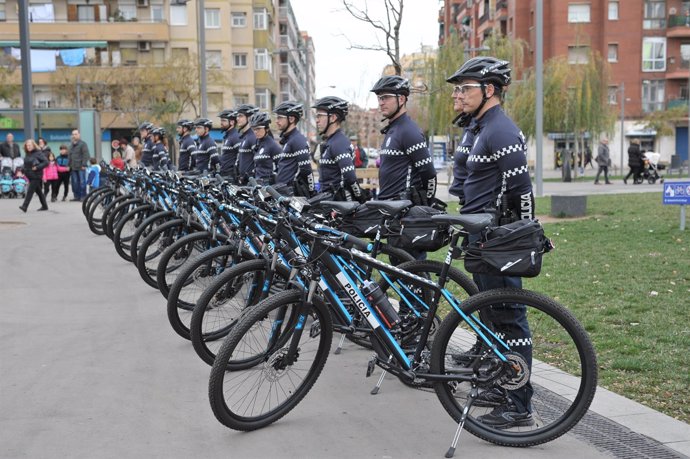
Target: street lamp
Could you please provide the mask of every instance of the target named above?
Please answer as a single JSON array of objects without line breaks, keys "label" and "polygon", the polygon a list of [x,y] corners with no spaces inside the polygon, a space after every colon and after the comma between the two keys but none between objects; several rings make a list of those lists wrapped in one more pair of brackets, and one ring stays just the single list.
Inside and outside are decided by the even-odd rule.
[{"label": "street lamp", "polygon": [[620,102],[621,106],[620,117],[620,167],[621,174],[623,174],[624,168],[624,151],[625,133],[624,129],[625,107],[625,103],[626,99],[625,94],[625,87],[624,82],[621,82],[620,86],[615,92],[620,94]]}]

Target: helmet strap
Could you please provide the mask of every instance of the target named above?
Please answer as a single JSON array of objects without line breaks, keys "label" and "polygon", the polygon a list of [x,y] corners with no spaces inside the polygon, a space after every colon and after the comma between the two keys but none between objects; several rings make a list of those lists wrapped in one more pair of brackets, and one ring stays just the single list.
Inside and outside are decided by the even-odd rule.
[{"label": "helmet strap", "polygon": [[489,99],[486,94],[486,86],[484,82],[481,82],[482,100],[482,101],[478,107],[471,115],[472,118],[476,118]]}]

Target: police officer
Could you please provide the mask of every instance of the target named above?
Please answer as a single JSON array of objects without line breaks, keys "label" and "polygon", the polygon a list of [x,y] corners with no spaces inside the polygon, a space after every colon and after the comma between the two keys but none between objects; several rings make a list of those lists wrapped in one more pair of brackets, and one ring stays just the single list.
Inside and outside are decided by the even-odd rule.
[{"label": "police officer", "polygon": [[[526,148],[524,136],[514,123],[502,110],[501,104],[504,91],[511,81],[511,70],[508,62],[491,57],[478,57],[467,60],[447,81],[455,85],[453,91],[454,107],[465,114],[460,124],[469,125],[473,119],[472,132],[473,137],[466,163],[466,176],[461,184],[464,202],[460,213],[469,214],[500,208],[502,202],[507,204],[500,212],[503,216],[511,215],[513,220],[534,218],[534,198],[526,160]],[[475,403],[480,406],[495,406],[491,412],[478,418],[481,422],[498,429],[534,425],[531,413],[532,386],[529,382],[522,388],[508,392],[497,388],[481,392]],[[515,304],[496,305],[481,317],[484,322],[492,325],[495,332],[502,334],[508,345],[523,356],[530,367],[532,359],[531,335],[524,306]],[[521,278],[483,275],[474,274],[474,279],[481,291],[504,287],[522,287]],[[471,240],[477,240],[480,236],[476,234],[469,236]],[[470,353],[478,352],[474,348]]]},{"label": "police officer", "polygon": [[142,144],[142,153],[140,162],[146,167],[150,168],[153,164],[153,148],[154,144],[152,135],[151,134],[154,127],[153,123],[148,122],[144,122],[138,128]]},{"label": "police officer", "polygon": [[319,166],[320,192],[333,192],[336,199],[341,200],[365,202],[367,198],[357,182],[353,160],[352,151],[348,137],[341,131],[341,123],[345,121],[348,113],[348,102],[337,97],[331,96],[319,99],[312,107],[316,109],[316,125],[319,133],[325,141],[320,146],[321,153]]},{"label": "police officer", "polygon": [[235,110],[237,113],[237,128],[239,132],[240,140],[240,146],[238,152],[237,170],[238,178],[238,183],[243,184],[247,183],[248,177],[253,176],[255,167],[254,160],[254,146],[256,142],[256,138],[249,124],[249,118],[260,110],[256,107],[248,104],[240,104]]},{"label": "police officer", "polygon": [[297,128],[297,124],[303,115],[303,104],[293,101],[287,101],[278,105],[273,111],[276,115],[276,124],[281,133],[280,143],[283,147],[278,161],[276,183],[290,187],[296,196],[311,197],[315,191],[315,184],[309,152],[309,147],[307,139]]},{"label": "police officer", "polygon": [[193,120],[182,119],[177,122],[176,131],[178,135],[179,143],[179,152],[178,171],[187,172],[193,169],[192,154],[196,149],[196,144],[194,140],[191,136],[194,126]]},{"label": "police officer", "polygon": [[202,173],[216,172],[219,161],[216,143],[210,135],[210,131],[212,127],[212,120],[205,118],[199,118],[194,121],[195,128],[198,138],[197,146],[193,154],[194,169]]},{"label": "police officer", "polygon": [[410,85],[407,79],[396,75],[385,76],[378,80],[371,90],[377,95],[380,112],[389,123],[381,132],[385,135],[380,153],[379,184],[380,190],[378,196],[379,200],[410,199],[414,204],[429,205],[434,202],[437,183],[437,175],[423,133],[415,122],[408,116],[406,105],[410,92]]},{"label": "police officer", "polygon": [[476,122],[470,115],[462,112],[462,106],[458,98],[454,97],[454,110],[460,114],[453,120],[453,125],[465,128],[463,134],[462,138],[456,149],[454,156],[453,181],[448,190],[449,194],[453,195],[459,198],[459,204],[463,205],[465,202],[463,186],[464,182],[467,177],[467,169],[466,165],[468,157],[474,142],[474,133],[476,126]]},{"label": "police officer", "polygon": [[166,132],[163,128],[160,127],[152,129],[151,133],[154,144],[152,151],[152,170],[167,170],[169,166],[169,156],[166,144]]},{"label": "police officer", "polygon": [[281,149],[273,137],[269,127],[271,122],[270,116],[266,113],[260,112],[251,116],[249,123],[252,130],[256,138],[256,142],[254,149],[255,178],[259,183],[267,185],[275,183],[275,172]]},{"label": "police officer", "polygon": [[224,110],[218,115],[221,120],[221,129],[223,132],[223,143],[221,147],[220,162],[220,174],[224,177],[228,178],[235,183],[237,174],[236,169],[238,155],[240,143],[240,137],[235,126],[236,125],[237,113],[233,110]]}]

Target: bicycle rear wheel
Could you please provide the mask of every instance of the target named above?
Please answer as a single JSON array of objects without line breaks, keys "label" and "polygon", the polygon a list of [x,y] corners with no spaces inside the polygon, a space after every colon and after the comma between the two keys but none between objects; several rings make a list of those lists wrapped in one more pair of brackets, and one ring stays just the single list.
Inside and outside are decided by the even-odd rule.
[{"label": "bicycle rear wheel", "polygon": [[[276,421],[293,409],[307,394],[320,374],[328,357],[332,338],[332,321],[330,313],[322,299],[315,295],[312,307],[305,318],[296,317],[303,300],[303,291],[285,291],[272,296],[250,309],[237,323],[221,347],[212,368],[209,384],[209,400],[215,416],[223,425],[236,430],[247,431],[259,429]],[[294,362],[287,362],[288,348],[296,337],[294,333],[297,328],[302,329],[298,344],[298,353]]]},{"label": "bicycle rear wheel", "polygon": [[[479,438],[504,446],[533,446],[553,440],[567,432],[582,418],[592,401],[597,386],[597,371],[595,351],[586,332],[572,314],[561,305],[546,296],[526,290],[505,288],[482,292],[467,299],[461,306],[462,311],[479,323],[480,314],[485,320],[481,323],[498,336],[505,333],[503,341],[511,347],[511,351],[506,351],[496,338],[492,338],[492,343],[520,368],[518,375],[480,385],[479,399],[470,407],[465,428]],[[467,368],[483,354],[487,357],[477,365],[479,374],[489,372],[492,364],[498,362],[494,353],[476,348],[478,334],[455,312],[446,316],[434,340],[431,355],[431,373],[436,374],[451,374],[463,368]],[[460,419],[470,390],[469,382],[435,383],[435,391],[444,408],[456,421]],[[529,327],[528,333],[516,334],[510,318],[518,307],[524,307]],[[491,421],[490,413],[499,414],[502,410],[511,412],[503,425]],[[527,413],[516,404],[527,405]]]}]

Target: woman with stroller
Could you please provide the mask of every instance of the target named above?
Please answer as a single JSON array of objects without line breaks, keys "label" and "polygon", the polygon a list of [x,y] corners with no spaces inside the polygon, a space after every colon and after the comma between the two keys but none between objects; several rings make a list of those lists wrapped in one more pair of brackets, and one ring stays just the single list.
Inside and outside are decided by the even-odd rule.
[{"label": "woman with stroller", "polygon": [[24,144],[25,155],[24,162],[24,167],[26,176],[29,180],[29,184],[26,196],[23,204],[19,208],[24,212],[26,212],[35,192],[37,194],[41,203],[41,208],[37,209],[40,211],[48,210],[47,203],[42,189],[43,169],[48,165],[48,161],[43,153],[39,149],[37,145],[33,139],[27,139]]}]

